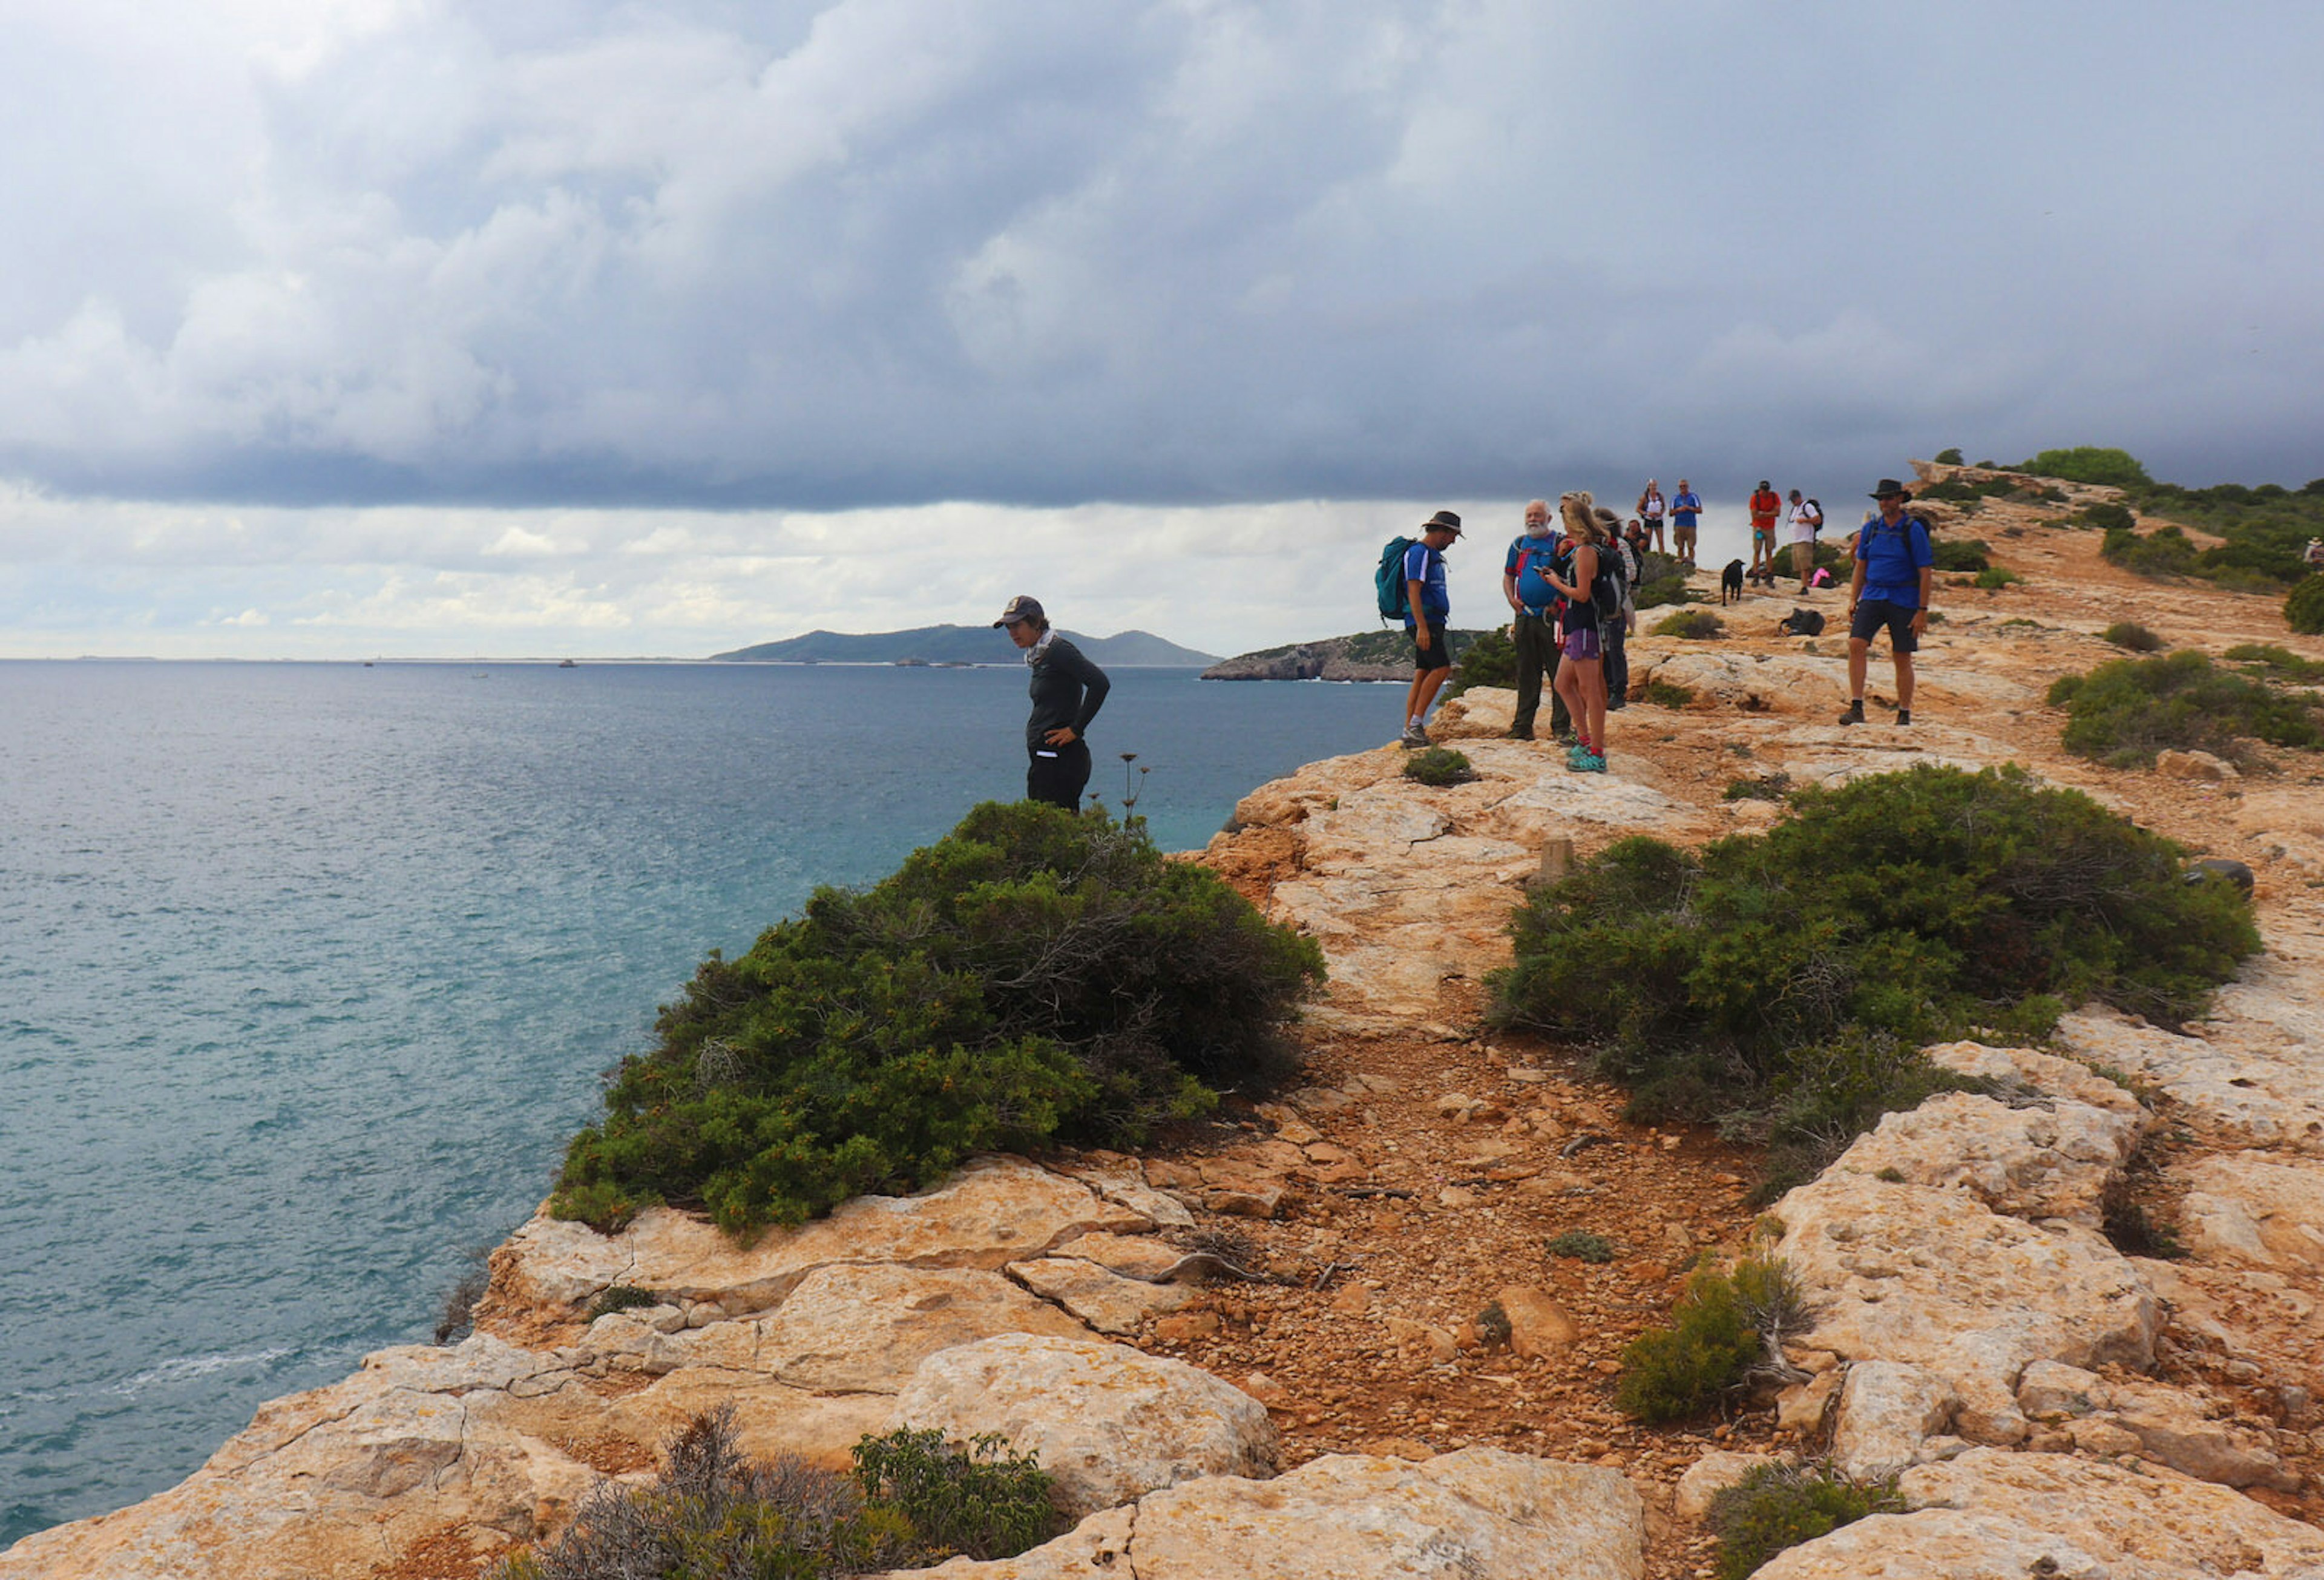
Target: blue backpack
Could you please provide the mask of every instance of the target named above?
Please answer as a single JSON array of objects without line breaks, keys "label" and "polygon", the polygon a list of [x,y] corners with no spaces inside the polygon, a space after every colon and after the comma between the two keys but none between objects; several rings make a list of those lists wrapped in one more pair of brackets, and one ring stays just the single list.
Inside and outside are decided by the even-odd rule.
[{"label": "blue backpack", "polygon": [[1403,620],[1410,615],[1408,588],[1403,566],[1406,552],[1416,540],[1409,537],[1399,536],[1390,539],[1382,549],[1375,578],[1378,610],[1383,620]]}]

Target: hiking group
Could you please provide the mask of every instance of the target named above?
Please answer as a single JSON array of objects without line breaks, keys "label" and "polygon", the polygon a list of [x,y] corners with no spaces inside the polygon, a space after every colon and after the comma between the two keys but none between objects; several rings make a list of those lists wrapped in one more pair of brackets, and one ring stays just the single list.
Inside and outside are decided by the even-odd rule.
[{"label": "hiking group", "polygon": [[[1576,773],[1608,771],[1607,714],[1623,708],[1628,690],[1626,638],[1636,627],[1635,596],[1650,546],[1658,550],[1665,519],[1682,564],[1692,570],[1702,501],[1681,478],[1679,493],[1666,501],[1651,479],[1628,527],[1584,490],[1561,495],[1554,527],[1547,501],[1536,499],[1526,506],[1523,534],[1511,542],[1503,561],[1502,589],[1510,611],[1517,696],[1509,737],[1533,740],[1545,678],[1551,682],[1553,736],[1569,745],[1568,767]],[[1904,511],[1911,493],[1894,479],[1883,479],[1870,495],[1877,503],[1850,543],[1849,702],[1840,724],[1864,723],[1863,699],[1871,641],[1886,629],[1896,679],[1897,724],[1910,724],[1914,676],[1913,656],[1927,626],[1934,556],[1926,521]],[[1406,697],[1400,745],[1427,747],[1426,718],[1452,666],[1445,553],[1463,534],[1460,516],[1443,509],[1422,524],[1417,537],[1397,537],[1384,546],[1375,580],[1381,616],[1402,620],[1414,643],[1415,672]],[[1748,572],[1739,562],[1728,567],[1730,581],[1775,579],[1775,532],[1786,503],[1763,479],[1749,501],[1753,558]],[[1787,500],[1791,567],[1803,594],[1825,576],[1813,564],[1823,518],[1821,504],[1793,488]]]}]

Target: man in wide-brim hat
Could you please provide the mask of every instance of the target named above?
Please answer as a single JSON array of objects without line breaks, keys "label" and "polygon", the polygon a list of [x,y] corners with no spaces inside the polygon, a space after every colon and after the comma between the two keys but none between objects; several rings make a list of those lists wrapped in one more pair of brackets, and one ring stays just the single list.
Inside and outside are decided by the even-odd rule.
[{"label": "man in wide-brim hat", "polygon": [[1884,477],[1870,493],[1880,508],[1877,517],[1865,523],[1857,535],[1849,596],[1850,634],[1849,652],[1849,704],[1839,721],[1843,726],[1864,723],[1863,701],[1871,638],[1884,625],[1889,632],[1895,675],[1897,725],[1909,725],[1915,679],[1913,656],[1926,628],[1933,583],[1933,555],[1926,521],[1904,512],[1911,495],[1897,480]]}]

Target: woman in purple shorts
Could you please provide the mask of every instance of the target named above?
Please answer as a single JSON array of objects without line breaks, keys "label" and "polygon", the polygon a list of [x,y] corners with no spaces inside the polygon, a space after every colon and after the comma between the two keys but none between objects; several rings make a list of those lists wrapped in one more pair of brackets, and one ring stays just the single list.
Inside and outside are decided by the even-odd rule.
[{"label": "woman in purple shorts", "polygon": [[1599,571],[1599,556],[1608,545],[1607,531],[1594,515],[1592,496],[1584,491],[1562,495],[1559,508],[1569,549],[1544,575],[1566,602],[1560,621],[1562,658],[1554,684],[1565,702],[1579,738],[1568,758],[1568,767],[1576,772],[1606,772],[1606,691],[1602,666],[1603,648],[1592,590]]}]

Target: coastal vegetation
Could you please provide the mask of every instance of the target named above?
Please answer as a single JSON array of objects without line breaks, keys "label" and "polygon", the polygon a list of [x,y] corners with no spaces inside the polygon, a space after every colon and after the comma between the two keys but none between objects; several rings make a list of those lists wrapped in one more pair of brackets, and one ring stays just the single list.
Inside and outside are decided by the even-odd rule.
[{"label": "coastal vegetation", "polygon": [[1683,1419],[1705,1412],[1749,1385],[1771,1356],[1780,1355],[1782,1339],[1808,1327],[1802,1291],[1787,1267],[1778,1258],[1748,1256],[1726,1273],[1709,1269],[1693,1274],[1665,1325],[1647,1328],[1626,1346],[1616,1396],[1617,1406],[1637,1419],[1650,1423]]},{"label": "coastal vegetation", "polygon": [[1133,1145],[1160,1122],[1207,1112],[1221,1087],[1263,1090],[1296,1067],[1285,1024],[1324,968],[1316,944],[1266,920],[1208,868],[1164,859],[1139,821],[1024,803],[980,804],[945,839],[914,852],[896,873],[866,891],[817,890],[798,917],[778,923],[733,960],[714,952],[657,1022],[658,1045],[622,1061],[604,1092],[604,1116],[572,1139],[551,1208],[608,1230],[652,1202],[700,1207],[732,1234],[799,1222],[859,1193],[918,1190],[981,1150],[1035,1147],[1050,1137]]},{"label": "coastal vegetation", "polygon": [[1854,1482],[1827,1465],[1774,1463],[1754,1465],[1737,1484],[1714,1495],[1705,1521],[1719,1541],[1719,1580],[1745,1580],[1782,1551],[1819,1538],[1871,1514],[1905,1511],[1893,1479],[1869,1483]]},{"label": "coastal vegetation", "polygon": [[506,1559],[494,1572],[494,1580],[680,1580],[684,1577],[750,1576],[753,1580],[807,1580],[931,1565],[957,1555],[982,1560],[1015,1557],[1064,1529],[1047,1472],[993,1436],[981,1436],[965,1448],[946,1446],[940,1432],[905,1429],[858,1440],[848,1475],[790,1460],[752,1462],[738,1445],[731,1404],[693,1419],[665,1445],[663,1468],[646,1486],[611,1479],[599,1484],[557,1542]]},{"label": "coastal vegetation", "polygon": [[1600,1069],[1628,1088],[1633,1118],[1716,1122],[1728,1136],[1767,1147],[1766,1191],[1811,1175],[1884,1114],[1967,1083],[1924,1059],[1922,1044],[1971,1033],[2040,1036],[2069,1005],[2093,998],[2171,1025],[2196,1014],[2258,942],[2246,899],[2226,883],[2185,883],[2180,849],[2073,791],[2045,787],[2014,766],[1977,771],[1923,766],[1832,788],[1794,788],[1766,833],[1732,836],[1692,851],[1645,836],[1617,841],[1556,883],[1537,887],[1513,916],[1514,962],[1489,978],[1494,1024],[1534,1028],[1593,1047]]},{"label": "coastal vegetation", "polygon": [[1442,747],[1433,747],[1407,755],[1402,767],[1404,776],[1433,787],[1442,787],[1471,781],[1478,777],[1469,758],[1458,750]]},{"label": "coastal vegetation", "polygon": [[2201,750],[2244,765],[2255,763],[2254,741],[2310,750],[2323,744],[2312,701],[2269,682],[2264,670],[2248,675],[2215,666],[2206,655],[2190,650],[2163,656],[2110,661],[2086,674],[2063,675],[2050,687],[2047,702],[2070,714],[2061,739],[2069,751],[2115,767],[2151,767],[2161,750]]},{"label": "coastal vegetation", "polygon": [[1720,617],[1706,610],[1683,610],[1665,617],[1652,627],[1651,635],[1674,637],[1684,639],[1715,639],[1725,636],[1725,625]]},{"label": "coastal vegetation", "polygon": [[2296,584],[2286,598],[2282,611],[2287,626],[2294,632],[2306,635],[2324,634],[2324,573],[2308,576]]},{"label": "coastal vegetation", "polygon": [[2100,632],[2101,639],[2114,646],[2142,654],[2158,652],[2166,646],[2164,639],[2148,628],[2135,622],[2117,620]]},{"label": "coastal vegetation", "polygon": [[[2310,574],[2301,555],[2308,538],[2324,535],[2324,477],[2294,490],[2277,484],[2221,483],[2201,489],[2155,482],[2135,458],[2118,449],[2087,447],[2045,452],[2024,464],[2024,471],[2123,490],[2125,502],[2099,501],[2085,506],[2073,519],[2103,533],[2101,556],[2121,567],[2148,577],[2206,580],[2243,592],[2273,592],[2292,586]],[[2214,545],[2200,547],[2184,529],[2190,526],[2221,539]],[[2135,525],[2140,516],[2168,518],[2167,523],[2143,533]],[[2324,592],[2318,592],[2318,619],[2324,622]],[[1940,489],[1968,485],[1941,484],[1923,492],[1935,498]]]},{"label": "coastal vegetation", "polygon": [[[1476,686],[1511,687],[1516,684],[1517,662],[1515,647],[1506,628],[1494,628],[1476,634],[1473,640],[1458,649],[1457,662],[1450,678],[1440,691],[1440,700],[1449,700]],[[1452,645],[1448,632],[1448,647]]]}]

